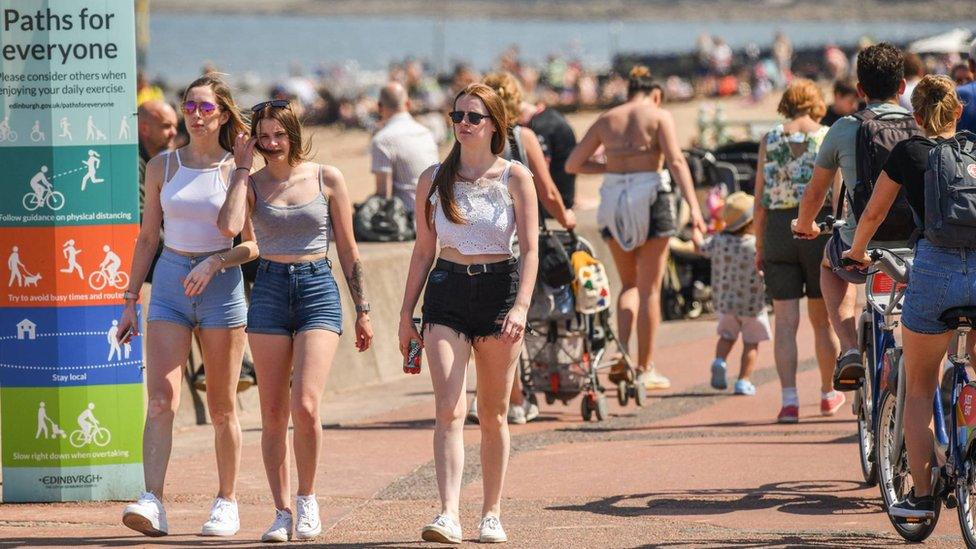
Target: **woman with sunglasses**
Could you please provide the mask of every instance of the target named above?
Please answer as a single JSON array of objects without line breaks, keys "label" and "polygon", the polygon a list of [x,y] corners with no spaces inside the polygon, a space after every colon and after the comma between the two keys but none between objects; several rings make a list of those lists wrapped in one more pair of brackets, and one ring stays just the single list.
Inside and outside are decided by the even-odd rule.
[{"label": "woman with sunglasses", "polygon": [[[369,348],[373,335],[364,285],[365,275],[353,234],[352,209],[343,176],[336,168],[307,161],[310,146],[303,141],[301,123],[287,101],[275,100],[254,105],[250,140],[245,134],[238,135],[234,150],[237,166],[226,202],[217,221],[223,234],[235,234],[251,221],[261,255],[248,314],[248,329],[257,376],[262,419],[262,455],[276,510],[274,521],[261,538],[267,542],[284,542],[296,537],[304,541],[316,538],[322,529],[314,487],[322,440],[320,401],[342,331],[342,305],[327,253],[333,239],[356,310],[355,345],[361,353]],[[298,476],[297,496],[292,514],[287,440],[289,416],[294,426],[293,445]],[[250,176],[255,148],[264,157],[265,166]]]},{"label": "woman with sunglasses", "polygon": [[[477,405],[481,434],[481,458],[484,498],[479,538],[481,542],[503,542],[508,540],[499,520],[501,493],[509,454],[508,403],[538,264],[538,207],[532,176],[523,165],[499,158],[505,147],[508,123],[502,100],[488,85],[471,83],[455,97],[452,118],[456,142],[444,162],[428,169],[419,177],[417,238],[410,262],[399,326],[400,351],[406,357],[413,343],[426,349],[435,397],[434,458],[441,508],[435,520],[421,530],[423,540],[460,544],[459,503],[464,459],[463,436],[466,370],[470,355],[474,355],[478,384]],[[424,281],[423,338],[411,321]],[[520,262],[513,258],[512,237],[517,230],[521,253]]]},{"label": "woman with sunglasses", "polygon": [[[690,207],[692,225],[697,234],[706,229],[696,197],[688,165],[678,143],[673,116],[661,107],[662,93],[647,67],[637,65],[630,73],[627,102],[601,115],[589,129],[566,161],[566,171],[570,173],[602,173],[601,201],[597,217],[621,278],[622,287],[618,302],[618,327],[620,340],[626,347],[637,324],[639,381],[648,389],[667,389],[671,381],[655,369],[653,361],[654,342],[661,318],[660,293],[668,252],[669,239],[678,232],[676,198],[671,189],[671,175],[676,178],[682,195]],[[611,381],[618,382],[628,372],[621,362],[610,371]],[[601,146],[605,152],[605,158],[592,158]],[[666,162],[669,171],[663,171]]]},{"label": "woman with sunglasses", "polygon": [[201,534],[216,536],[232,536],[240,529],[235,490],[240,461],[241,432],[236,409],[236,392],[245,344],[246,309],[241,265],[258,255],[249,224],[243,227],[243,243],[233,248],[233,235],[218,231],[217,216],[227,197],[227,182],[235,168],[231,155],[235,135],[247,130],[227,85],[219,78],[210,74],[193,81],[184,92],[182,108],[189,137],[188,146],[152,158],[146,166],[144,214],[134,254],[130,286],[124,294],[125,305],[118,328],[119,340],[125,340],[138,330],[135,305],[158,246],[160,228],[165,224],[166,244],[154,268],[146,337],[146,378],[148,406],[143,443],[143,461],[146,491],[123,511],[123,524],[150,537],[168,534],[168,523],[162,502],[165,477],[172,444],[173,421],[179,404],[180,385],[193,334],[197,332],[207,371],[207,405],[214,430],[218,484],[217,496]]}]

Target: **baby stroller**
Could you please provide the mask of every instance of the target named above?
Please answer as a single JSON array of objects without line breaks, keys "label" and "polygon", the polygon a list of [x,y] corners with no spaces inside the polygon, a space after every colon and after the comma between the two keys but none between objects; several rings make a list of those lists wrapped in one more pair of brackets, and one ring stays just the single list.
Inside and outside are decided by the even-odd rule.
[{"label": "baby stroller", "polygon": [[[607,400],[597,374],[599,370],[619,363],[626,367],[626,379],[617,382],[618,402],[624,407],[632,397],[638,406],[644,406],[647,396],[644,384],[635,382],[636,372],[627,351],[619,341],[610,325],[610,307],[592,314],[578,313],[572,285],[567,283],[554,287],[547,285],[544,276],[540,276],[537,282],[529,312],[523,347],[519,360],[520,375],[528,398],[534,402],[536,392],[542,392],[547,403],[551,404],[558,400],[565,403],[581,394],[581,415],[584,421],[590,421],[593,416],[600,422],[609,417]],[[580,250],[593,256],[593,245],[572,232],[541,229],[540,264],[552,263],[554,256],[564,258]]]}]

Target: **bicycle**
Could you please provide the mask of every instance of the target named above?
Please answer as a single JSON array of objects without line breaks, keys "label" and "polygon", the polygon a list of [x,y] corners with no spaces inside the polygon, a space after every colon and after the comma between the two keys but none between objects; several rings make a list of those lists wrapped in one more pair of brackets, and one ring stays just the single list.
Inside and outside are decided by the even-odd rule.
[{"label": "bicycle", "polygon": [[116,271],[114,278],[110,278],[109,274],[105,268],[91,273],[88,280],[89,285],[93,290],[98,291],[102,290],[108,285],[120,290],[127,289],[129,282],[129,277],[126,272]]},{"label": "bicycle", "polygon": [[106,428],[97,425],[90,428],[87,437],[83,430],[79,429],[72,432],[69,437],[69,441],[71,445],[77,448],[81,448],[86,445],[93,443],[100,447],[107,446],[111,440],[111,432]]},{"label": "bicycle", "polygon": [[18,137],[17,132],[8,128],[0,128],[0,142],[8,141],[13,142],[17,141]]},{"label": "bicycle", "polygon": [[895,384],[896,392],[887,391],[882,401],[882,413],[879,433],[878,456],[883,478],[885,470],[893,473],[890,483],[885,482],[882,490],[889,519],[899,534],[908,541],[919,542],[927,538],[938,524],[942,504],[948,509],[956,508],[966,548],[976,549],[976,435],[976,419],[973,407],[976,402],[976,384],[971,384],[967,370],[969,358],[966,348],[967,335],[976,323],[976,307],[955,307],[944,312],[939,319],[956,332],[949,346],[948,368],[943,375],[943,382],[934,396],[935,452],[944,464],[932,468],[934,504],[933,515],[927,518],[904,518],[891,515],[890,506],[904,497],[911,483],[903,437],[903,415],[905,395],[904,364],[900,358],[896,377],[888,385]]},{"label": "bicycle", "polygon": [[46,188],[41,197],[38,197],[36,193],[32,192],[25,194],[22,200],[22,204],[25,210],[29,211],[33,211],[45,205],[50,209],[54,211],[60,210],[65,204],[65,198],[63,194],[50,188]]}]

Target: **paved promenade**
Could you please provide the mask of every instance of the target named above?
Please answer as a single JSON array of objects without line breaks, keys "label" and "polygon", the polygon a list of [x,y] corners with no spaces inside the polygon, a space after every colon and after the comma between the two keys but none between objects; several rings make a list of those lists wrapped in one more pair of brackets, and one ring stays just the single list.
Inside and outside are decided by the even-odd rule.
[{"label": "paved promenade", "polygon": [[[525,426],[512,426],[513,448],[501,517],[514,547],[887,547],[900,542],[880,508],[877,488],[864,488],[857,459],[855,425],[848,405],[834,419],[819,416],[818,380],[811,361],[812,337],[808,326],[801,329],[800,349],[806,353],[800,378],[801,422],[793,427],[774,424],[780,398],[769,344],[761,348],[756,397],[736,397],[714,391],[707,386],[707,369],[712,357],[714,320],[665,324],[657,362],[675,383],[671,391],[653,393],[647,408],[619,408],[611,389],[611,419],[601,423],[582,424],[577,401],[542,407],[542,418]],[[426,375],[376,387],[329,395],[324,407],[325,445],[317,488],[326,529],[318,544],[333,547],[422,547],[418,531],[437,511],[431,450],[432,396]],[[230,540],[198,537],[216,489],[210,427],[191,427],[177,433],[166,493],[171,536],[154,539],[140,537],[120,525],[122,503],[0,505],[0,547],[195,547],[253,547],[274,515],[260,458],[260,434],[257,410],[243,411],[245,449],[239,488],[242,530]],[[462,522],[467,544],[474,545],[481,496],[477,426],[466,428],[467,468],[462,499]],[[927,547],[961,546],[955,513],[947,511]]]}]

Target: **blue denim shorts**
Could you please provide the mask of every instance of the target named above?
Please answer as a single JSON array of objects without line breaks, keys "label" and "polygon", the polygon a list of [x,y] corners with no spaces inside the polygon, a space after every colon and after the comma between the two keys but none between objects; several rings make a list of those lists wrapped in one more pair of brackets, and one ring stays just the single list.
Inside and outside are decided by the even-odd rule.
[{"label": "blue denim shorts", "polygon": [[160,255],[153,271],[151,293],[147,321],[165,321],[182,325],[191,328],[229,328],[245,326],[247,317],[247,311],[241,267],[233,267],[217,272],[200,295],[191,298],[186,296],[182,281],[197,265],[211,254],[188,257],[180,255],[165,248]]},{"label": "blue denim shorts", "polygon": [[925,334],[943,334],[950,329],[945,323],[939,321],[939,317],[950,308],[976,305],[976,248],[961,249],[936,247],[924,239],[918,241],[908,284],[902,316],[903,325],[914,332]]},{"label": "blue denim shorts", "polygon": [[250,308],[248,312],[248,333],[254,333],[292,336],[306,330],[323,329],[342,335],[342,311],[339,290],[331,271],[331,262],[325,258],[312,262],[295,263],[289,264],[269,261],[262,258],[259,262],[256,278],[252,290]]}]

